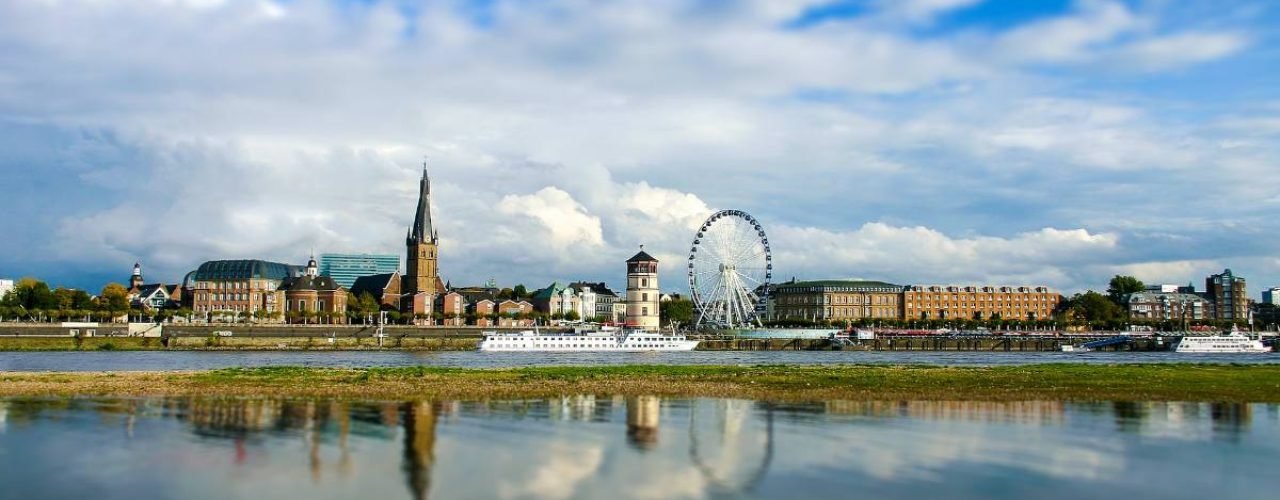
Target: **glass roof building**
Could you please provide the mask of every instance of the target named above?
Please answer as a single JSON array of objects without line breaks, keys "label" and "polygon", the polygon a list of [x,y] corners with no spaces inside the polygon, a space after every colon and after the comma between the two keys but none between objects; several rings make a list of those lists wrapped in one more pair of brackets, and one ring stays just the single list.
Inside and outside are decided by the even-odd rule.
[{"label": "glass roof building", "polygon": [[349,290],[359,277],[396,272],[400,270],[400,256],[392,254],[340,254],[326,253],[319,256],[319,275],[331,277],[336,282]]}]

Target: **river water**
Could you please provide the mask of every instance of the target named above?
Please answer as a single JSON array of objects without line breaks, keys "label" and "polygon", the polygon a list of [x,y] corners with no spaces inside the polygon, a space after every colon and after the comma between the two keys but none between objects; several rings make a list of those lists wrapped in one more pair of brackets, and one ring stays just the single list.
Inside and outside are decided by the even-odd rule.
[{"label": "river water", "polygon": [[197,370],[233,367],[290,366],[328,367],[385,367],[422,365],[476,368],[571,365],[666,364],[690,365],[827,364],[921,364],[967,366],[986,366],[1046,363],[1222,363],[1267,364],[1280,363],[1278,353],[1250,354],[1181,354],[1173,352],[1096,352],[1080,354],[1055,352],[841,351],[704,351],[649,353],[516,353],[416,351],[73,351],[69,352],[0,352],[0,371],[144,371]]},{"label": "river water", "polygon": [[1223,499],[1274,498],[1274,480],[1267,470],[1280,459],[1280,404],[1241,404],[1109,402],[870,402],[832,401],[783,405],[739,400],[642,397],[576,396],[548,400],[343,402],[320,400],[236,399],[0,399],[0,499],[228,499],[681,498],[852,498]]}]

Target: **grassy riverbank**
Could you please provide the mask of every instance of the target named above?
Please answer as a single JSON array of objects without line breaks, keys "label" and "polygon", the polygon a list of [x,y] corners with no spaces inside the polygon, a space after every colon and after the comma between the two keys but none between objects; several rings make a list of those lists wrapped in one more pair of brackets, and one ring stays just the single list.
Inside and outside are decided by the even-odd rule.
[{"label": "grassy riverbank", "polygon": [[669,366],[551,367],[487,370],[424,367],[347,369],[325,369],[286,367],[217,370],[200,372],[41,373],[0,372],[0,396],[112,396],[327,397],[349,399],[470,399],[547,397],[578,394],[745,398],[763,400],[1060,400],[1280,402],[1280,366],[1196,365],[1179,364],[1098,366],[1055,364],[1008,367],[844,366]]}]

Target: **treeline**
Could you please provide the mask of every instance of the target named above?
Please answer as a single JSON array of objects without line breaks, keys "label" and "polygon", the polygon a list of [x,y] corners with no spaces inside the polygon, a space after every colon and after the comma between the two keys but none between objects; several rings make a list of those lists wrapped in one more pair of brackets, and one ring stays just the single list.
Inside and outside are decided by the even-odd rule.
[{"label": "treeline", "polygon": [[128,291],[123,285],[116,283],[108,283],[95,297],[84,290],[61,287],[51,289],[47,283],[34,278],[27,277],[19,280],[12,289],[0,297],[0,319],[6,320],[47,321],[107,321],[125,314],[129,311]]}]

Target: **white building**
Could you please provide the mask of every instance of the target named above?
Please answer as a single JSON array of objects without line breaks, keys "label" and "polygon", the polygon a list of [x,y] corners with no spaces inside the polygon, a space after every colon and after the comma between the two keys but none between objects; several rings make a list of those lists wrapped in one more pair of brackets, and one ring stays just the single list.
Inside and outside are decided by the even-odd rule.
[{"label": "white building", "polygon": [[15,285],[14,280],[8,279],[0,279],[0,298],[3,298],[5,294],[14,289]]},{"label": "white building", "polygon": [[[1280,287],[1274,287],[1262,292],[1262,303],[1277,305],[1280,305]],[[0,285],[1,289],[3,285]]]},{"label": "white building", "polygon": [[580,318],[584,321],[592,321],[597,315],[596,308],[597,296],[590,287],[581,287],[578,292],[578,296],[577,311]]}]

